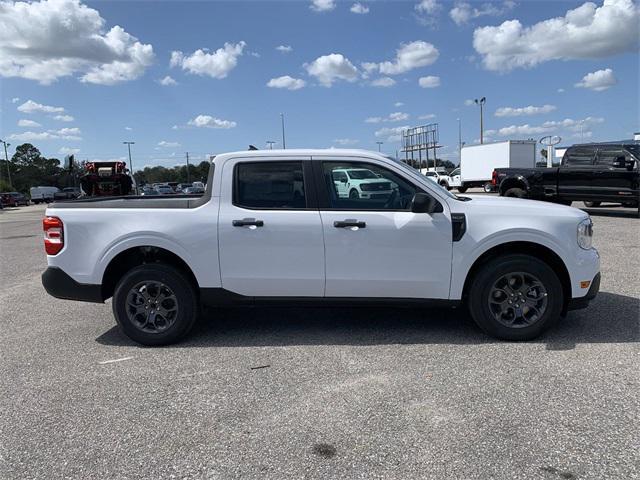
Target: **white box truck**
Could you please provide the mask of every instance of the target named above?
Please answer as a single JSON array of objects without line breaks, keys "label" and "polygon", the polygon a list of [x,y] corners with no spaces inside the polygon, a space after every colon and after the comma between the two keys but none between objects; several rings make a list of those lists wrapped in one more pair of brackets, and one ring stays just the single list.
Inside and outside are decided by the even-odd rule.
[{"label": "white box truck", "polygon": [[61,191],[56,187],[50,186],[38,186],[36,187],[30,187],[30,197],[32,202],[36,204],[41,203],[47,203],[52,202],[54,198],[54,194]]},{"label": "white box truck", "polygon": [[458,182],[450,182],[449,187],[457,187],[459,192],[464,193],[468,188],[477,187],[484,187],[486,191],[491,191],[492,187],[491,182],[492,173],[495,168],[535,168],[536,154],[536,141],[530,140],[509,140],[507,141],[497,142],[466,146],[462,148],[461,153],[460,178]]}]

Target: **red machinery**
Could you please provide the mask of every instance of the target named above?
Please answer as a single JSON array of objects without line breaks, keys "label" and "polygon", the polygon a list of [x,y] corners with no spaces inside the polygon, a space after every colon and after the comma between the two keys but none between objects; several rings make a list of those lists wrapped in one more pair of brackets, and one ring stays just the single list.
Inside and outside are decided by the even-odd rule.
[{"label": "red machinery", "polygon": [[86,196],[122,196],[131,194],[133,184],[133,180],[126,168],[126,163],[121,161],[115,161],[111,162],[87,162],[85,165],[85,173],[80,179],[81,186]]}]

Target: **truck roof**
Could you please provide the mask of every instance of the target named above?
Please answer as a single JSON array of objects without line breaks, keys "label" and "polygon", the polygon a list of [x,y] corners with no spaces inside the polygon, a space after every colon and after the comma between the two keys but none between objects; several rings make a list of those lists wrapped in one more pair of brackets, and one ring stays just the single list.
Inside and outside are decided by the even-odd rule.
[{"label": "truck roof", "polygon": [[371,157],[388,160],[388,157],[378,152],[361,149],[335,149],[286,149],[238,151],[221,154],[215,156],[212,163],[217,163],[232,157],[254,158],[257,160],[264,158],[300,156],[308,157],[319,156],[325,157],[328,155],[338,156]]}]

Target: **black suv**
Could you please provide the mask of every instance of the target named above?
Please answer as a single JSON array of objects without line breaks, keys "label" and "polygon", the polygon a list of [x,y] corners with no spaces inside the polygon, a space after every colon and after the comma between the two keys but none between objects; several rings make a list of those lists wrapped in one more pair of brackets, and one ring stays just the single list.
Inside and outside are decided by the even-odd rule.
[{"label": "black suv", "polygon": [[501,195],[552,201],[569,204],[573,201],[583,201],[587,207],[597,207],[603,202],[621,203],[625,206],[640,208],[639,166],[640,162],[640,142],[621,142],[619,143],[595,143],[574,145],[566,149],[560,167],[523,169],[519,168],[501,168],[494,171],[493,182],[498,188]]}]

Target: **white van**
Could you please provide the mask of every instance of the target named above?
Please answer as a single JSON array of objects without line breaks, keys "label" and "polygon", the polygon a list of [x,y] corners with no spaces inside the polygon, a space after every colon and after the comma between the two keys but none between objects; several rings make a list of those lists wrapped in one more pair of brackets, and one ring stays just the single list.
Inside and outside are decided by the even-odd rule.
[{"label": "white van", "polygon": [[47,186],[39,186],[35,187],[30,187],[30,193],[31,201],[36,204],[45,202],[48,203],[54,200],[54,194],[60,191],[57,187]]}]

